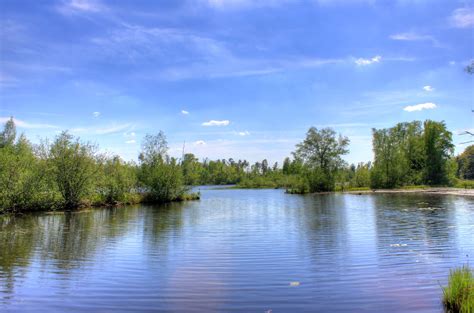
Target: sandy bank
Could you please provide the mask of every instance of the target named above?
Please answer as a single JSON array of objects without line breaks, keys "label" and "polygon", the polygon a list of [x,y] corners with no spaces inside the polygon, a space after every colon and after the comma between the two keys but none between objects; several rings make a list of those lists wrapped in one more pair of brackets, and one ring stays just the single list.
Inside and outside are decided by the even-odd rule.
[{"label": "sandy bank", "polygon": [[354,191],[348,191],[345,193],[354,194],[359,194],[388,193],[395,193],[399,194],[406,193],[418,193],[433,194],[448,195],[463,196],[474,197],[474,189],[449,188],[443,187],[437,188],[430,188],[408,189],[380,189],[376,190]]}]

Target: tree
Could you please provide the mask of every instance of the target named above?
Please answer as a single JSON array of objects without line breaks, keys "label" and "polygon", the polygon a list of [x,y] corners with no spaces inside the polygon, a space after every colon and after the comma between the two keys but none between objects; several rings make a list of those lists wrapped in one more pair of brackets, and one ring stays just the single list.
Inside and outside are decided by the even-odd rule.
[{"label": "tree", "polygon": [[421,122],[415,121],[408,123],[399,123],[392,128],[384,129],[373,129],[373,140],[374,162],[373,170],[371,172],[371,186],[375,188],[390,188],[410,184],[419,184],[423,181],[424,154],[422,135],[423,132]]},{"label": "tree", "polygon": [[168,149],[166,135],[161,131],[156,135],[146,135],[142,147],[142,151],[139,158],[141,163],[139,177],[141,183],[148,190],[148,201],[155,202],[166,202],[176,200],[183,196],[186,190],[184,187],[182,171],[181,167],[174,158],[170,158],[167,153]]},{"label": "tree", "polygon": [[354,175],[351,180],[351,186],[359,188],[360,187],[366,187],[370,186],[370,163],[366,163],[360,162],[354,170]]},{"label": "tree", "polygon": [[474,180],[474,145],[469,145],[471,146],[466,147],[463,153],[460,154],[456,159],[458,166],[457,176],[462,179]]},{"label": "tree", "polygon": [[136,171],[135,167],[125,162],[118,156],[114,156],[105,160],[104,164],[102,164],[102,168],[100,180],[99,191],[103,197],[105,202],[112,204],[119,202],[127,202],[127,197],[133,190],[136,186]]},{"label": "tree", "polygon": [[448,166],[448,162],[454,151],[454,146],[452,142],[452,133],[448,131],[444,122],[438,122],[427,120],[424,124],[424,133],[425,163],[425,180],[428,184],[437,185],[443,185],[449,183],[448,175],[449,173],[447,166]]},{"label": "tree", "polygon": [[202,168],[201,164],[195,156],[194,154],[190,153],[184,155],[181,166],[183,171],[184,181],[185,185],[194,185],[199,184],[201,176]]},{"label": "tree", "polygon": [[159,163],[165,161],[166,161],[168,149],[168,145],[166,137],[163,131],[159,131],[159,133],[155,135],[148,134],[146,135],[142,144],[142,151],[139,156],[139,160],[144,163],[149,164]]},{"label": "tree", "polygon": [[63,206],[68,209],[75,208],[79,206],[82,199],[92,191],[94,184],[94,178],[98,171],[96,164],[98,157],[96,151],[96,147],[88,143],[82,143],[67,132],[62,132],[56,139],[50,147],[49,150],[48,162],[53,174],[53,178],[58,188],[63,200]]},{"label": "tree", "polygon": [[284,160],[282,169],[283,173],[283,174],[288,175],[291,173],[291,161],[289,157],[286,157]]},{"label": "tree", "polygon": [[343,166],[344,162],[341,156],[348,153],[349,138],[340,135],[337,137],[335,131],[330,128],[326,128],[319,130],[312,126],[308,131],[305,140],[296,146],[296,151],[294,152],[295,158],[301,160],[308,171],[307,176],[309,183],[309,187],[310,191],[327,191],[334,190],[335,186],[334,176],[337,170]]},{"label": "tree", "polygon": [[12,146],[14,143],[16,136],[16,126],[14,122],[13,117],[11,117],[6,123],[4,126],[4,130],[0,133],[0,148],[7,146]]},{"label": "tree", "polygon": [[391,188],[405,185],[428,184],[432,184],[436,185],[449,183],[452,170],[452,164],[448,162],[451,156],[453,148],[451,134],[446,128],[444,122],[437,122],[426,120],[423,125],[418,121],[407,123],[399,123],[394,127],[386,129],[373,129],[373,140],[374,162],[371,172],[371,186],[375,188]]}]

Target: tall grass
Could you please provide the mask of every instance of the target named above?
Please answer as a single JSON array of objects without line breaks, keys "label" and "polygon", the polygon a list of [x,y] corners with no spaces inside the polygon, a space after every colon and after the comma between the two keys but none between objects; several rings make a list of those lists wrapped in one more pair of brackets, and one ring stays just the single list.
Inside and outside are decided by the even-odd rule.
[{"label": "tall grass", "polygon": [[444,297],[443,298],[443,303],[447,312],[458,313],[474,313],[474,276],[471,268],[467,265],[450,271],[448,286],[443,288]]}]

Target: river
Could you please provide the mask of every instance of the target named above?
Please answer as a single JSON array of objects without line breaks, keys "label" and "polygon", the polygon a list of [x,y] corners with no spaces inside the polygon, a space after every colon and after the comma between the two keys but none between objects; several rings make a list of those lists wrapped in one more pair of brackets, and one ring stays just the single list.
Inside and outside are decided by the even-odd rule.
[{"label": "river", "polygon": [[44,213],[0,217],[0,312],[310,312],[442,312],[440,285],[446,284],[449,269],[467,263],[474,264],[474,201],[469,198],[437,195],[397,194],[356,195],[344,194],[309,195],[305,196],[285,194],[283,190],[248,190],[203,188],[201,201],[151,206],[136,206],[87,210],[74,213]]}]

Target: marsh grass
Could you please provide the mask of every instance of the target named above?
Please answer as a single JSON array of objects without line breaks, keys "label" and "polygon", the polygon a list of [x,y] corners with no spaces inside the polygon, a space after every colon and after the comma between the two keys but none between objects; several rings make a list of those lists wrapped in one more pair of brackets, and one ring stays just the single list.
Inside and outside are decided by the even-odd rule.
[{"label": "marsh grass", "polygon": [[443,302],[446,312],[459,313],[474,313],[474,276],[472,270],[469,266],[465,265],[465,266],[450,271],[448,286],[443,288]]}]

